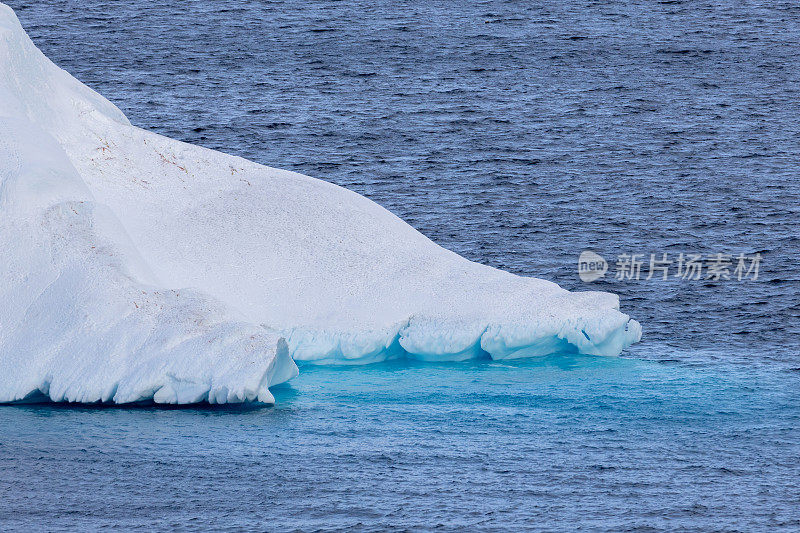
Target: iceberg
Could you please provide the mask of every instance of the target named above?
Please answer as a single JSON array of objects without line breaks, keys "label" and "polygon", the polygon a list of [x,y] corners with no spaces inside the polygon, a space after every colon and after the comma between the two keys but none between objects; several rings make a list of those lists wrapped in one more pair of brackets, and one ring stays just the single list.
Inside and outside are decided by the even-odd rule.
[{"label": "iceberg", "polygon": [[518,276],[467,260],[439,246],[377,204],[353,192],[324,181],[173,140],[133,126],[117,107],[49,61],[33,44],[10,8],[0,3],[0,246],[0,402],[37,401],[194,403],[273,402],[269,387],[298,375],[296,361],[343,364],[372,362],[401,357],[432,361],[455,361],[481,357],[500,359],[538,356],[564,351],[613,356],[641,338],[641,326],[619,310],[618,296],[600,292],[570,292],[549,281]]}]

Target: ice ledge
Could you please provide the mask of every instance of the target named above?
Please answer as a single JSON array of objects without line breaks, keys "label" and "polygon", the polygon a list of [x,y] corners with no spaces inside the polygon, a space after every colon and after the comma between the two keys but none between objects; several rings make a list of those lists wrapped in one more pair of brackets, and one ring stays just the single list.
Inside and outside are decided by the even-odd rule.
[{"label": "ice ledge", "polygon": [[532,323],[518,323],[488,324],[477,322],[470,324],[459,324],[416,317],[382,330],[361,332],[357,334],[299,328],[284,332],[293,360],[319,364],[364,364],[404,358],[422,361],[438,362],[490,358],[495,360],[545,356],[560,353],[579,353],[602,356],[617,356],[626,348],[640,340],[642,332],[640,324],[619,311],[610,310],[594,318],[581,317],[575,320]]}]

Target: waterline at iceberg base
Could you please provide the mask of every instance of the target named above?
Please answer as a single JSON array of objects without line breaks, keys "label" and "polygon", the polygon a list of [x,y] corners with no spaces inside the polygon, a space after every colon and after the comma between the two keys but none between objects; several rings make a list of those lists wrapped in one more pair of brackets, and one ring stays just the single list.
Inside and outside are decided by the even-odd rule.
[{"label": "waterline at iceberg base", "polygon": [[49,61],[31,42],[11,9],[0,3],[0,240],[5,256],[0,269],[0,400],[4,402],[27,401],[195,403],[274,402],[269,388],[298,374],[294,360],[330,363],[362,363],[402,357],[431,361],[455,361],[483,357],[502,359],[540,356],[564,351],[613,356],[641,338],[641,326],[620,311],[617,296],[598,292],[571,293],[548,281],[518,276],[467,260],[439,246],[379,205],[344,188],[296,173],[264,167],[244,159],[183,143],[134,127],[115,106]]}]

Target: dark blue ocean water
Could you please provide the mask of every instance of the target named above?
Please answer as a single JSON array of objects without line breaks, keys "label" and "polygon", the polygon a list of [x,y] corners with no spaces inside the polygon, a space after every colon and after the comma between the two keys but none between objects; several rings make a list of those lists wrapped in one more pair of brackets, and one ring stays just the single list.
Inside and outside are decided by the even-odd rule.
[{"label": "dark blue ocean water", "polygon": [[[375,199],[439,243],[473,260],[558,282],[570,290],[602,289],[621,294],[623,309],[643,324],[644,340],[616,359],[556,355],[531,362],[424,365],[399,362],[358,368],[301,367],[301,377],[277,389],[275,409],[119,409],[36,406],[0,409],[0,526],[4,529],[367,529],[710,530],[767,531],[800,529],[800,54],[800,6],[793,2],[673,1],[415,2],[55,1],[7,0],[44,54],[116,103],[135,124],[177,138],[329,180]],[[577,278],[577,256],[588,248],[614,262],[620,254],[703,254],[762,254],[757,280],[607,279],[587,285]]]}]

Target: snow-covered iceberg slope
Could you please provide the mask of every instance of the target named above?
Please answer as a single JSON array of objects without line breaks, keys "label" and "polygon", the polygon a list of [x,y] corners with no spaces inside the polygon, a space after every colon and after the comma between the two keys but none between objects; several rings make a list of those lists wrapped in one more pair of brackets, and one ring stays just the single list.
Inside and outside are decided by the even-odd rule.
[{"label": "snow-covered iceberg slope", "polygon": [[296,375],[294,360],[333,362],[369,362],[400,356],[429,360],[458,360],[488,355],[494,358],[528,357],[567,350],[613,356],[641,337],[640,325],[618,310],[618,297],[598,292],[571,293],[550,282],[514,275],[472,262],[440,247],[372,201],[330,183],[169,139],[133,126],[115,106],[50,62],[30,41],[11,9],[0,3],[0,247],[0,402],[45,397],[55,400],[128,402],[147,400],[176,403],[272,400],[267,387]]}]

